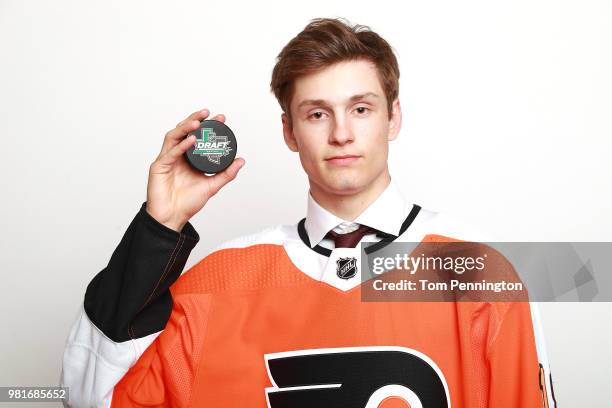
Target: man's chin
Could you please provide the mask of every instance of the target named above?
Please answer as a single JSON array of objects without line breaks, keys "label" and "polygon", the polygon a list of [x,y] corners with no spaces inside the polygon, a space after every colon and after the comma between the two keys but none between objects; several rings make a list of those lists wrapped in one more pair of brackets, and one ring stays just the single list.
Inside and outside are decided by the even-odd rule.
[{"label": "man's chin", "polygon": [[354,178],[338,178],[340,179],[329,180],[325,182],[323,186],[325,190],[331,193],[339,195],[353,195],[358,193],[362,191],[368,186]]}]

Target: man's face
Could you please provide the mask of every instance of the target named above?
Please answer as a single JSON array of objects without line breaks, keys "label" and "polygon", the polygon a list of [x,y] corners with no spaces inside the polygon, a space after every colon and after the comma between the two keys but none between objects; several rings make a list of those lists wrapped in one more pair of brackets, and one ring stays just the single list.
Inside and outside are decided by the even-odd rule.
[{"label": "man's face", "polygon": [[297,78],[294,84],[294,92],[290,105],[292,124],[283,113],[283,125],[285,140],[291,150],[299,153],[301,163],[310,180],[311,188],[321,189],[328,193],[345,195],[356,194],[388,175],[387,159],[388,155],[388,142],[397,136],[401,123],[401,112],[398,99],[393,104],[393,116],[389,119],[386,99],[374,64],[366,60],[356,60],[334,64],[318,72]]}]

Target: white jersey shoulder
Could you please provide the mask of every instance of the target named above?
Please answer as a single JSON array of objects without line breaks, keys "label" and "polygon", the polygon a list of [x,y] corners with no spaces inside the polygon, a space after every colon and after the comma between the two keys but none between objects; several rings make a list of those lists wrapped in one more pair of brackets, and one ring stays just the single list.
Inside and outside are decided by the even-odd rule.
[{"label": "white jersey shoulder", "polygon": [[[236,248],[244,248],[260,244],[270,244],[283,245],[287,238],[287,232],[285,228],[287,226],[278,224],[280,225],[267,227],[254,232],[230,239],[216,246],[211,252],[216,252],[223,249]],[[295,224],[292,228],[296,228]]]},{"label": "white jersey shoulder", "polygon": [[440,235],[455,239],[466,241],[481,242],[494,242],[494,235],[478,227],[475,223],[464,218],[450,213],[440,212],[422,208],[413,223],[408,229],[400,238],[401,241],[419,242],[427,235]]}]

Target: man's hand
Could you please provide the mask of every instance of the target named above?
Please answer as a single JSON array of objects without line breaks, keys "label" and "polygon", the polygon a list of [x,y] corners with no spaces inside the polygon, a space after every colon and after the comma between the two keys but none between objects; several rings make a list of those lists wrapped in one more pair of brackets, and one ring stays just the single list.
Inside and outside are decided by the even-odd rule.
[{"label": "man's hand", "polygon": [[[164,225],[172,229],[180,232],[191,217],[201,210],[211,196],[216,194],[222,187],[235,178],[239,170],[245,163],[244,158],[236,158],[229,167],[222,172],[212,176],[208,176],[192,168],[187,161],[183,158],[183,154],[195,143],[196,137],[192,135],[185,139],[185,136],[200,127],[200,121],[207,118],[210,113],[207,108],[193,113],[166,134],[160,154],[151,165],[148,178],[146,210],[151,216]],[[219,114],[211,119],[225,122],[225,115]]]}]

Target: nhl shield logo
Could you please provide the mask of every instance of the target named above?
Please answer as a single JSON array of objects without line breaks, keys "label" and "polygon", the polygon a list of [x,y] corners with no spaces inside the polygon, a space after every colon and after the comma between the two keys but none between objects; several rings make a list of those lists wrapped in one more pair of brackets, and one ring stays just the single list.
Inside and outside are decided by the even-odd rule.
[{"label": "nhl shield logo", "polygon": [[342,279],[346,279],[347,280],[355,276],[357,272],[357,262],[356,258],[352,257],[347,257],[345,258],[338,258],[336,262],[337,264],[337,276]]}]

